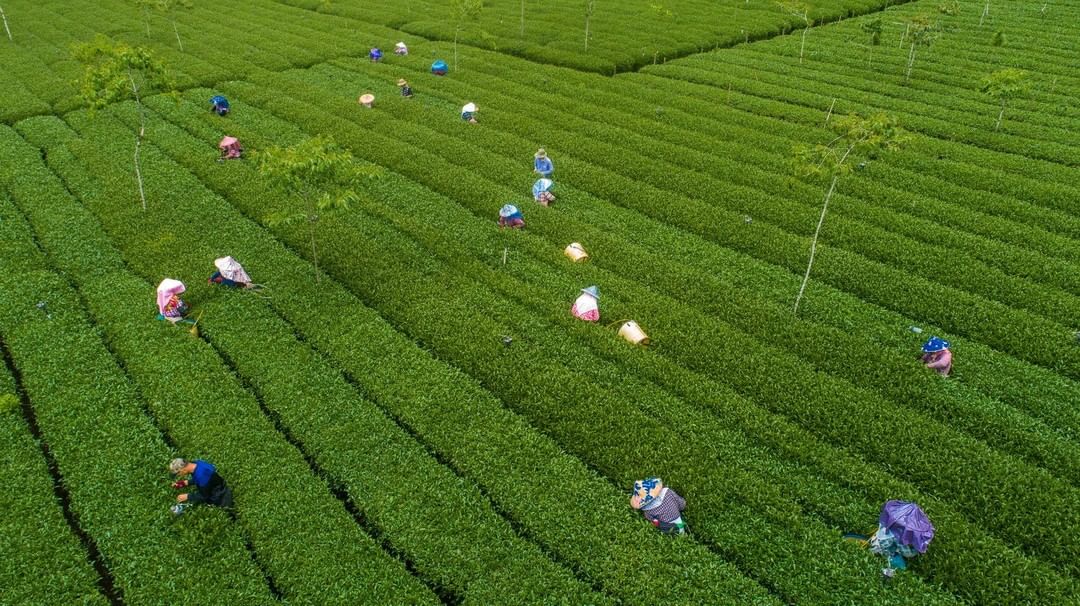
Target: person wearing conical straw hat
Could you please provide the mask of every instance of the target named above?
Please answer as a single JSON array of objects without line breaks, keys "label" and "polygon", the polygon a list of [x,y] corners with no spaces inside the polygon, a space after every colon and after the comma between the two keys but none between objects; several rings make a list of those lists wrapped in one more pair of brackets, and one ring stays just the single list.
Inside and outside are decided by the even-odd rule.
[{"label": "person wearing conical straw hat", "polygon": [[395,46],[394,54],[400,56],[404,56],[408,55],[408,49],[406,45],[403,41],[399,41]]},{"label": "person wearing conical straw hat", "polygon": [[548,157],[544,148],[540,148],[534,155],[534,172],[546,178],[549,178],[553,172],[553,164],[550,158]]},{"label": "person wearing conical straw hat", "polygon": [[469,102],[462,107],[461,116],[464,121],[475,124],[476,122],[477,124],[476,115],[478,108],[475,103]]},{"label": "person wearing conical straw hat", "polygon": [[952,359],[952,355],[949,349],[949,343],[939,337],[933,336],[923,345],[922,350],[923,353],[921,357],[926,367],[934,370],[942,376],[946,377],[951,373]]},{"label": "person wearing conical straw hat", "polygon": [[686,525],[681,517],[681,512],[686,508],[685,500],[672,489],[664,486],[661,479],[657,477],[651,477],[635,482],[630,500],[630,504],[633,509],[640,511],[649,522],[665,534],[683,534],[686,530]]},{"label": "person wearing conical straw hat", "polygon": [[576,317],[586,321],[595,322],[599,320],[600,316],[598,306],[599,293],[597,286],[594,285],[587,288],[581,289],[581,293],[574,303],[571,309],[571,313]]},{"label": "person wearing conical straw hat", "polygon": [[254,288],[255,286],[251,279],[242,266],[232,256],[227,256],[221,258],[215,259],[214,264],[217,269],[208,279],[208,283],[212,285],[215,284],[233,288]]},{"label": "person wearing conical straw hat", "polygon": [[405,79],[400,79],[396,82],[401,91],[401,96],[405,98],[412,98],[413,94],[412,90],[408,83]]},{"label": "person wearing conical straw hat", "polygon": [[534,200],[541,205],[546,206],[555,201],[555,197],[551,191],[555,183],[550,178],[539,178],[534,184],[532,190]]},{"label": "person wearing conical straw hat", "polygon": [[159,310],[158,319],[166,320],[174,324],[182,320],[188,311],[188,306],[179,297],[186,289],[185,285],[178,280],[166,278],[158,285],[156,292],[157,305]]},{"label": "person wearing conical straw hat", "polygon": [[500,209],[498,223],[499,227],[518,228],[524,227],[525,223],[522,214],[518,208],[511,204],[506,204]]}]

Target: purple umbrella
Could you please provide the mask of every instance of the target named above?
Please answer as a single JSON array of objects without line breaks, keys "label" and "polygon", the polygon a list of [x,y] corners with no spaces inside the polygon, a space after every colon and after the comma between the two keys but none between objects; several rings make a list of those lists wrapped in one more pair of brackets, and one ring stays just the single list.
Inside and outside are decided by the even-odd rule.
[{"label": "purple umbrella", "polygon": [[926,515],[920,507],[912,502],[896,500],[890,500],[883,507],[879,520],[879,524],[891,532],[901,544],[912,547],[920,553],[925,553],[928,546],[934,535],[934,528]]}]

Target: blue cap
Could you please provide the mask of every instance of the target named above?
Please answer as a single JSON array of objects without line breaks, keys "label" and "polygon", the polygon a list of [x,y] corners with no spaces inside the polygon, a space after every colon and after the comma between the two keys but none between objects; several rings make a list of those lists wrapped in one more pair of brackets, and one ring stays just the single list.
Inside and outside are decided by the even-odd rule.
[{"label": "blue cap", "polygon": [[511,204],[506,204],[500,209],[499,213],[500,217],[507,218],[519,213],[517,207]]},{"label": "blue cap", "polygon": [[598,287],[594,285],[587,288],[581,289],[581,292],[588,294],[592,296],[597,299],[599,299]]},{"label": "blue cap", "polygon": [[936,336],[932,336],[922,347],[922,351],[925,353],[935,353],[949,348],[948,342]]}]

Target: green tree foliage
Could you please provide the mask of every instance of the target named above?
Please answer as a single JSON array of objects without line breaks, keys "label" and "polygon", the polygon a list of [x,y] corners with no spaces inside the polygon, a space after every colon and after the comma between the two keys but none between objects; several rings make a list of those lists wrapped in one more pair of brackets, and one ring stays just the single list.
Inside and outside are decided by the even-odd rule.
[{"label": "green tree foliage", "polygon": [[165,15],[172,26],[180,50],[183,51],[183,45],[178,30],[175,18],[176,9],[189,9],[193,7],[191,0],[135,0],[137,5],[142,7],[146,24],[148,37],[150,32],[149,25],[149,14],[150,10],[154,10]]},{"label": "green tree foliage", "polygon": [[451,15],[454,26],[454,69],[457,70],[458,62],[458,42],[460,35],[469,25],[478,23],[483,9],[483,0],[451,0]]},{"label": "green tree foliage", "polygon": [[1029,96],[1031,87],[1028,77],[1028,72],[1014,68],[1006,68],[992,73],[984,78],[981,83],[980,90],[988,95],[1000,104],[1000,110],[994,129],[999,129],[1008,103],[1014,99]]},{"label": "green tree foliage", "polygon": [[919,14],[912,17],[907,24],[906,36],[910,36],[909,51],[905,80],[909,80],[916,55],[916,51],[919,46],[929,47],[940,36],[941,30],[940,23],[926,14]]},{"label": "green tree foliage", "polygon": [[271,215],[268,219],[273,226],[304,222],[308,224],[316,282],[320,281],[316,243],[316,230],[321,218],[345,211],[359,199],[355,189],[365,180],[378,176],[381,172],[375,168],[358,164],[349,151],[339,148],[331,138],[320,136],[288,148],[272,148],[259,154],[259,172],[269,186],[289,195],[301,198],[303,211]]},{"label": "green tree foliage", "polygon": [[868,65],[872,64],[873,51],[873,47],[880,45],[883,28],[883,21],[881,17],[862,21],[860,28],[867,37],[868,57]]},{"label": "green tree foliage", "polygon": [[84,65],[85,70],[80,83],[80,94],[93,110],[130,97],[134,99],[139,109],[140,122],[136,137],[134,156],[135,171],[142,208],[146,211],[146,197],[141,173],[140,150],[145,131],[146,118],[140,95],[153,90],[170,90],[174,88],[167,69],[148,49],[129,46],[121,42],[116,42],[99,33],[91,42],[74,45],[72,53],[74,58]]},{"label": "green tree foliage", "polygon": [[799,57],[801,65],[803,61],[806,35],[813,24],[813,20],[809,16],[810,6],[800,0],[782,0],[776,3],[783,11],[803,21],[804,27],[801,34],[800,51]]},{"label": "green tree foliage", "polygon": [[908,136],[892,116],[879,112],[865,119],[853,114],[834,120],[831,125],[837,136],[826,144],[802,145],[795,148],[795,170],[799,176],[828,179],[830,183],[812,241],[808,265],[795,302],[794,311],[796,315],[812,268],[817,242],[824,220],[829,202],[840,177],[852,172],[852,160],[859,158],[873,159],[881,151],[897,149],[908,140]]}]

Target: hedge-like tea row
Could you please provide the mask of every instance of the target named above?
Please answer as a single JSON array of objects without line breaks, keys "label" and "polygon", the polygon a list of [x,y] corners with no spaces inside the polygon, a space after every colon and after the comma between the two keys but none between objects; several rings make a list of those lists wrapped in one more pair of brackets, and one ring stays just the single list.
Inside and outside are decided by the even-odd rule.
[{"label": "hedge-like tea row", "polygon": [[[1007,436],[1019,426],[1030,424],[1029,420],[1012,418],[994,409],[989,417],[981,413],[971,416],[971,406],[967,399],[942,397],[940,387],[925,373],[913,374],[910,380],[923,385],[922,389],[912,389],[908,381],[899,380],[906,373],[899,368],[912,366],[881,355],[876,346],[870,343],[861,349],[833,330],[818,333],[818,343],[808,339],[806,345],[817,350],[834,342],[842,349],[810,353],[811,359],[864,382],[870,381],[877,388],[892,394],[897,401],[915,401],[924,407],[955,411],[946,414],[950,419],[964,414],[963,422],[977,435],[995,443],[1008,444],[1012,451],[1024,457],[1042,451],[1046,456],[1035,455],[1036,460],[1047,460],[1066,477],[1073,477],[1077,469],[1071,466],[1080,456],[1072,445],[1046,447],[1046,428],[1036,426],[1027,439],[1044,445],[1037,446]],[[494,170],[492,152],[500,151],[506,156],[527,146],[524,141],[504,141],[488,134],[487,128],[479,137],[483,142],[483,155],[464,148],[455,149],[453,141],[438,141],[432,138],[431,150],[490,177],[492,184],[510,182],[516,178],[513,160],[505,161],[498,171]],[[703,280],[710,280],[709,276],[690,276],[681,284],[674,282],[671,277],[685,272],[678,267],[666,267],[655,272],[649,282],[673,293],[695,292]],[[405,139],[418,148],[426,145],[427,132],[419,132],[415,138],[409,135],[411,126],[379,120],[380,124],[372,123],[372,127],[385,130],[399,139]],[[415,165],[414,178],[430,180],[433,188],[452,188],[459,179],[431,179],[430,160],[402,160]],[[456,124],[446,125],[433,114],[420,121],[453,137]],[[762,331],[776,325],[776,319],[764,325],[756,318],[745,323],[753,330]],[[747,297],[757,298],[751,292],[731,296],[732,302]],[[707,306],[727,310],[727,306],[718,302],[706,302]],[[781,312],[773,315],[787,323],[789,315]],[[773,341],[779,337],[771,331],[763,341]],[[633,238],[633,231],[628,229],[625,238]],[[744,307],[735,305],[727,314]],[[371,159],[380,158],[379,153],[372,153]],[[408,119],[414,120],[416,112],[412,111]],[[785,329],[779,329],[779,336],[783,336]],[[721,298],[725,296],[724,290],[719,290]],[[997,403],[992,403],[991,409],[998,408]]]},{"label": "hedge-like tea row", "polygon": [[[0,450],[5,454],[0,461],[0,509],[5,513],[0,520],[0,584],[4,589],[3,601],[14,604],[35,602],[47,595],[54,601],[98,605],[109,604],[98,588],[98,576],[88,560],[88,554],[65,521],[42,450],[31,434],[29,425],[22,417],[15,382],[7,368],[0,365]],[[10,203],[0,197],[0,225],[21,222],[21,216],[11,208]],[[5,232],[3,236],[5,254],[16,247]],[[10,273],[21,274],[25,270],[17,268]]]},{"label": "hedge-like tea row", "polygon": [[[812,545],[835,535],[810,519],[800,521],[790,514],[791,506],[777,503],[768,484],[736,471],[741,465],[727,465],[724,482],[731,485],[726,491],[738,491],[750,502],[773,503],[774,510],[787,509],[788,513],[778,514],[786,524],[802,528],[799,535],[817,536],[819,541],[783,540],[784,526],[772,522],[769,532],[777,541],[757,546],[754,550],[734,549],[734,542],[760,535],[760,530],[748,535],[749,530],[759,528],[754,512],[725,496],[714,473],[706,470],[689,471],[686,467],[697,467],[691,461],[746,455],[746,448],[725,447],[720,451],[696,438],[692,447],[687,445],[687,438],[664,437],[670,432],[638,411],[618,403],[620,396],[632,397],[632,389],[623,388],[621,395],[614,385],[590,386],[585,377],[571,375],[557,364],[541,365],[540,359],[525,363],[517,353],[500,375],[508,369],[529,378],[516,381],[523,384],[539,380],[555,386],[541,400],[524,403],[530,411],[545,411],[542,427],[556,432],[565,446],[584,453],[602,469],[608,470],[622,483],[628,482],[648,457],[638,445],[617,446],[628,432],[640,431],[656,437],[651,449],[670,451],[671,459],[664,464],[685,485],[699,488],[695,497],[695,509],[718,525],[711,536],[730,556],[755,568],[755,574],[763,574],[766,581],[786,595],[818,600],[823,597],[808,579],[832,578],[829,585],[846,582],[852,595],[865,591],[863,582],[852,574],[866,564],[859,554],[839,552],[808,567],[804,574],[794,577],[787,572],[792,561],[803,561],[811,557]],[[417,284],[411,296],[418,296],[429,289],[411,268],[424,268],[419,271],[439,273],[437,291],[470,291],[470,296],[485,297],[484,289],[468,288],[467,282],[448,274],[436,264],[411,255],[400,259],[403,265],[390,264],[370,247],[374,244],[385,249],[383,256],[390,258],[401,252],[394,236],[365,221],[359,227],[369,238],[341,240],[320,252],[325,267],[349,265],[342,257],[360,253],[366,264],[360,271],[372,281],[394,287],[389,290],[405,293],[404,284]],[[463,313],[453,313],[443,323],[459,326],[457,334],[500,334],[487,321],[476,324]],[[253,190],[248,204],[270,213],[278,203],[267,201],[262,193]],[[602,421],[608,431],[597,433],[570,420],[591,417]],[[454,349],[488,347],[484,343],[498,343],[496,335],[473,344],[458,344]],[[443,304],[462,311],[468,307],[455,295],[448,295]],[[426,305],[407,313],[414,320],[435,310]],[[306,235],[289,233],[290,242],[302,244]],[[351,285],[358,279],[350,270],[342,269]],[[484,382],[511,384],[504,375]],[[560,407],[566,420],[558,421],[551,414]],[[536,343],[540,335],[521,335],[530,344]],[[442,344],[446,335],[430,335]],[[905,594],[908,601],[923,590]],[[931,594],[927,599],[940,600],[943,596]],[[367,294],[369,284],[357,284]],[[572,388],[578,397],[562,392]],[[468,329],[457,317],[466,317]],[[471,369],[477,361],[469,361],[466,369]],[[496,388],[507,399],[505,388]],[[500,307],[484,305],[485,310]],[[426,325],[437,326],[427,318]],[[736,438],[728,436],[725,443]]]},{"label": "hedge-like tea row", "polygon": [[[253,133],[238,124],[233,127],[238,128],[240,132],[244,132],[248,140],[258,142]],[[268,126],[264,129],[266,133],[271,133],[286,129],[283,128],[286,124]],[[242,114],[235,114],[235,122],[243,122],[246,120],[241,116],[245,116],[252,110],[244,109]],[[379,238],[380,246],[391,246],[392,239]],[[351,250],[355,250],[359,243],[351,243],[340,248]],[[164,136],[165,141],[173,142],[180,138],[174,135]],[[243,196],[243,189],[237,189],[230,192],[233,196],[239,195]],[[416,196],[408,194],[401,199],[413,200]],[[198,167],[199,163],[197,161],[190,164],[194,167]],[[249,195],[257,196],[257,192],[250,192]],[[187,122],[200,122],[202,121],[184,120]],[[471,272],[462,271],[461,274],[468,274]],[[178,114],[185,114],[188,112],[175,112]],[[370,141],[370,138],[365,137],[365,141]],[[464,233],[457,230],[453,230],[457,233]],[[437,224],[439,219],[433,219]],[[161,107],[168,109],[167,105]],[[418,214],[423,217],[423,212]],[[530,343],[534,340],[530,337]],[[560,307],[560,314],[563,310]],[[387,187],[392,190],[392,186]]]},{"label": "hedge-like tea row", "polygon": [[[437,142],[433,140],[432,147],[457,162],[473,166],[478,174],[481,167],[486,167],[486,174],[492,175],[491,156],[477,154],[472,150],[463,148],[459,149],[454,149],[455,142],[448,140]],[[414,178],[427,179],[431,182],[431,186],[437,188],[452,188],[463,179],[472,177],[457,177],[453,179],[427,178],[433,173],[430,169],[431,161],[426,159],[403,159],[402,162],[412,162],[417,166],[417,170],[413,171]],[[372,128],[386,128],[388,133],[392,132],[398,139],[407,138],[416,146],[424,145],[424,138],[427,134],[421,133],[415,138],[408,137],[407,133],[411,127],[399,123],[387,124],[383,121],[376,122],[372,121]],[[881,369],[869,378],[880,377],[879,383],[894,391],[903,387],[894,385],[896,381],[894,372],[887,369]],[[998,439],[1003,433],[1008,433],[1015,421],[1008,421],[999,429],[984,433],[991,439]],[[874,359],[880,357],[873,346],[867,346],[867,369],[873,370],[875,363],[881,364]],[[498,142],[487,136],[483,148],[490,150],[498,147]],[[507,174],[504,170],[504,175],[491,177],[496,181],[505,181],[514,179],[512,171]],[[982,432],[985,428],[985,420],[972,424],[973,429],[977,432]],[[931,387],[926,383],[927,387],[920,397],[924,399],[929,395],[932,401],[935,397],[929,391],[937,388]],[[831,352],[826,355],[817,355],[827,363],[834,359],[844,359],[844,357],[836,358]],[[898,400],[908,400],[913,394],[909,391],[898,397]],[[679,293],[683,290],[678,284],[668,290]],[[1066,456],[1059,459],[1066,463],[1076,457]],[[431,116],[426,122],[430,124],[436,124],[435,116]],[[825,342],[835,340],[837,335],[831,333]],[[379,158],[379,154],[372,154],[371,158]],[[446,127],[451,132],[454,127]],[[687,286],[691,286],[693,282],[687,282]],[[1027,449],[1021,448],[1019,452],[1023,452]],[[1030,450],[1042,450],[1042,447]],[[1034,439],[1042,439],[1039,435]],[[857,372],[852,374],[862,375]]]},{"label": "hedge-like tea row", "polygon": [[[210,328],[212,337],[223,333],[225,344],[216,343],[247,381],[258,388],[260,400],[304,444],[319,466],[344,483],[366,517],[377,523],[393,545],[408,555],[420,572],[434,578],[452,594],[464,595],[474,584],[497,589],[510,600],[513,594],[521,601],[536,595],[559,596],[559,602],[603,603],[604,599],[581,584],[574,584],[568,571],[554,566],[538,550],[516,538],[507,523],[501,521],[477,492],[460,490],[460,479],[438,465],[385,418],[301,344],[296,343],[290,330],[250,300],[228,299],[207,305],[202,325]],[[86,213],[67,198],[65,207],[34,206],[35,216],[39,216],[39,237],[56,247],[51,250],[73,257],[96,250],[109,253],[114,250]],[[297,394],[320,394],[317,409]],[[84,277],[95,273],[76,266],[72,272]],[[38,135],[51,130],[46,122],[38,121]],[[66,217],[69,225],[58,225],[51,217]]]},{"label": "hedge-like tea row", "polygon": [[[335,129],[333,130],[341,130],[341,128],[339,125],[335,124]],[[433,166],[432,165],[429,160],[428,162],[427,160],[429,169]],[[277,90],[281,90],[280,88]]]},{"label": "hedge-like tea row", "polygon": [[[545,482],[544,478],[558,477],[565,481],[571,481],[583,472],[573,472],[574,466],[564,457],[551,452],[551,446],[519,430],[512,430],[516,423],[505,417],[481,426],[468,422],[443,422],[437,416],[425,418],[446,407],[438,406],[426,415],[414,416],[408,420],[410,425],[428,424],[428,430],[452,431],[442,439],[465,440],[453,456],[468,463],[472,472],[488,478],[490,494],[511,495],[509,501],[500,503],[501,508],[508,511],[510,504],[534,534],[544,537],[546,548],[573,560],[576,567],[600,578],[610,591],[632,597],[665,576],[664,571],[670,569],[671,578],[665,581],[664,591],[686,598],[696,595],[703,599],[730,591],[732,595],[756,595],[755,600],[765,600],[765,595],[700,549],[685,544],[671,543],[642,526],[633,531],[627,527],[631,519],[623,497],[609,487],[599,489],[595,481],[576,479],[580,502],[592,505],[580,510],[571,509],[559,494],[537,495],[534,487]],[[356,313],[334,300],[332,284],[325,282],[315,304],[307,293],[288,305],[290,316],[310,332],[313,326],[320,332],[330,331],[332,338],[342,340],[333,346],[336,351],[355,352],[357,347],[350,335],[342,335],[340,329],[311,316],[313,306],[330,306],[334,317]],[[436,383],[417,393],[416,384],[427,384],[444,373],[410,354],[400,359],[410,366],[420,363],[415,375],[406,383],[400,383],[401,368],[387,367],[383,371],[394,378],[390,388],[394,393],[404,387],[410,395],[403,400],[399,394],[379,399],[384,402],[428,406],[430,394],[417,399],[420,394],[445,393],[449,385]],[[141,246],[129,259],[143,263],[166,252],[169,258],[173,250],[157,248],[157,239],[148,244],[135,244],[146,235],[143,225],[122,220],[112,228],[132,231],[125,236],[113,236],[128,246]],[[279,267],[279,271],[272,272],[279,287],[290,276],[299,285],[310,287],[310,268],[293,263],[291,267]],[[520,478],[523,470],[537,468],[536,452],[550,453],[539,460],[550,460],[556,468],[538,476],[535,482],[507,481],[508,477]],[[248,258],[259,258],[271,263],[281,253],[275,242],[260,254],[249,251]],[[644,540],[652,545],[647,558],[655,563],[633,570],[643,562],[643,555],[628,547],[640,544]],[[467,390],[460,401],[467,401],[474,406],[485,401],[485,397]],[[377,348],[367,354],[381,361],[374,366],[385,366],[388,349]],[[218,225],[226,217],[207,209],[207,225]],[[476,444],[487,444],[489,448],[508,441],[510,446],[476,452]],[[699,570],[709,580],[705,582],[697,575],[691,578],[683,577],[687,569]],[[124,175],[122,162],[109,167],[103,174],[110,175],[115,170]],[[197,232],[192,239],[201,241],[205,227],[187,226]],[[372,362],[358,365],[354,362],[352,366],[370,374]],[[612,564],[596,555],[612,549]],[[127,212],[126,204],[112,203],[113,212]],[[460,378],[450,382],[452,391],[461,391]],[[469,433],[461,437],[454,435],[457,427],[468,428]],[[481,412],[491,415],[499,409],[488,404]],[[287,288],[272,299],[276,305],[281,302]],[[81,126],[88,128],[103,128],[103,117],[101,122]],[[452,407],[455,413],[477,414],[470,410]],[[536,511],[535,505],[538,499],[546,504],[542,511]],[[146,175],[153,175],[156,169],[148,162]],[[385,343],[387,335],[379,336],[377,325],[374,336]],[[190,263],[206,263],[207,254]],[[355,323],[353,331],[371,322]],[[596,535],[586,534],[589,528],[598,529]],[[221,170],[218,166],[207,157],[208,165]],[[479,430],[486,434],[481,440],[475,433]],[[43,137],[43,142],[54,141],[56,137]],[[477,467],[476,458],[479,453],[483,462]],[[89,189],[85,183],[80,183],[80,190]],[[58,153],[54,149],[50,154],[50,161]],[[253,245],[250,238],[240,244]],[[96,204],[110,204],[99,200]],[[429,403],[438,404],[442,399]]]},{"label": "hedge-like tea row", "polygon": [[[689,0],[670,6],[634,0],[597,6],[590,22],[590,42],[585,53],[584,6],[579,4],[532,2],[523,4],[515,0],[486,2],[477,25],[467,24],[461,33],[461,43],[487,48],[541,62],[606,73],[621,72],[674,57],[778,34],[803,23],[796,18],[771,5],[751,4],[737,0],[715,1]],[[278,0],[284,3],[313,10],[323,10],[359,21],[383,24],[434,40],[453,41],[455,32],[451,7],[438,1],[370,2],[362,6],[338,3],[326,5],[314,0]],[[880,9],[892,1],[831,0],[814,3],[809,16],[816,21],[836,19]],[[521,31],[521,10],[525,11],[524,36]]]},{"label": "hedge-like tea row", "polygon": [[[551,105],[554,97],[573,103],[574,116],[610,125],[649,120],[649,137],[679,144],[679,163],[712,174],[721,174],[734,182],[766,190],[786,198],[799,191],[799,198],[815,204],[820,203],[821,187],[808,187],[790,178],[790,150],[795,144],[808,142],[808,132],[765,117],[717,108],[700,100],[684,97],[676,106],[670,90],[663,94],[623,78],[613,87],[603,79],[534,65],[526,69],[501,57],[484,58],[467,73],[457,75],[460,80],[516,92],[535,91]],[[830,217],[838,213],[857,216],[860,220],[920,241],[965,252],[1014,275],[1064,288],[1074,294],[1080,291],[1073,264],[1065,265],[1054,257],[1080,260],[1080,247],[1075,240],[1030,227],[1015,220],[986,215],[982,209],[991,201],[980,191],[977,212],[957,204],[975,196],[975,192],[881,162],[873,162],[857,178],[844,181],[844,190],[859,192],[833,207]],[[889,160],[898,164],[920,157],[925,138]],[[706,154],[686,156],[685,147]],[[1010,212],[1015,215],[1017,200],[1008,201]],[[733,170],[709,170],[732,163]],[[656,104],[662,104],[663,112],[658,120]],[[688,88],[674,82],[669,89]],[[967,237],[961,230],[985,237]],[[1016,246],[1003,246],[999,240]],[[597,90],[605,85],[611,90]]]},{"label": "hedge-like tea row", "polygon": [[[93,276],[75,274],[82,294],[110,336],[110,341],[156,417],[181,444],[216,463],[235,490],[240,519],[281,594],[320,603],[355,603],[366,599],[431,603],[435,597],[361,532],[347,512],[261,412],[258,403],[238,385],[214,353],[181,330],[155,322],[147,298],[153,286],[118,270]],[[133,312],[145,318],[143,322],[131,322]],[[325,545],[337,545],[333,552],[320,548]]]},{"label": "hedge-like tea row", "polygon": [[[57,275],[45,272],[5,275],[0,286],[0,332],[20,373],[40,427],[71,496],[71,509],[82,528],[95,542],[126,603],[155,603],[167,595],[169,600],[207,604],[223,599],[252,604],[273,602],[263,578],[245,550],[243,535],[229,528],[225,513],[199,517],[183,528],[174,526],[167,508],[172,496],[163,467],[172,454],[143,412],[136,395],[82,311],[78,298]],[[178,569],[203,579],[203,583],[190,583],[175,574]],[[217,536],[214,551],[203,550],[208,535]],[[48,302],[49,317],[35,308],[38,301]],[[78,360],[78,372],[72,373],[72,360]]]}]

